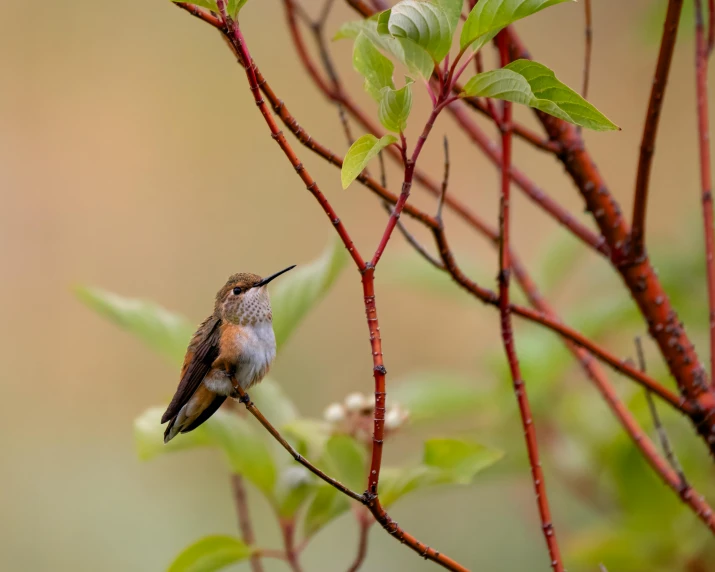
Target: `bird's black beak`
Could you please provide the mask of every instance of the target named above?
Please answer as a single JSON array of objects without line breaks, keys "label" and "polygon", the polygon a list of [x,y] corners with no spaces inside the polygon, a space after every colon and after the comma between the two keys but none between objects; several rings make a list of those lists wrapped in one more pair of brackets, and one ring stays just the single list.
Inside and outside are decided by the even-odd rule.
[{"label": "bird's black beak", "polygon": [[253,285],[254,288],[263,286],[267,284],[282,274],[289,271],[295,267],[295,265],[292,265],[261,280],[257,283]]}]

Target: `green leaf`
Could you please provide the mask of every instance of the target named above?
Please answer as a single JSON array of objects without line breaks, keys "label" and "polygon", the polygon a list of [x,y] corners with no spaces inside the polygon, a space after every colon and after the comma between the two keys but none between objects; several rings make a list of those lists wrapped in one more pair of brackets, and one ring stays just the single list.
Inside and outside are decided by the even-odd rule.
[{"label": "green leaf", "polygon": [[485,392],[474,387],[474,382],[454,374],[438,372],[431,373],[419,373],[395,384],[390,393],[389,400],[391,404],[397,403],[409,412],[411,422],[416,422],[435,419],[451,418],[459,414],[470,413],[481,410],[490,405],[489,397]]},{"label": "green leaf", "polygon": [[265,494],[268,498],[272,498],[277,478],[277,468],[266,441],[257,434],[257,421],[252,418],[243,418],[231,413],[219,410],[206,422],[194,431],[199,431],[203,429],[208,433],[210,439],[223,450],[233,471],[243,476]]},{"label": "green leaf", "polygon": [[477,473],[490,466],[503,457],[503,453],[471,441],[455,439],[432,439],[425,442],[424,459],[424,465],[441,469],[453,477],[453,482],[463,484],[470,483]]},{"label": "green leaf", "polygon": [[450,27],[453,35],[455,32],[461,16],[463,4],[464,4],[463,0],[435,0],[434,3],[442,9],[447,16]]},{"label": "green leaf", "polygon": [[408,39],[426,50],[436,63],[440,63],[450,50],[454,30],[450,25],[451,14],[449,15],[439,6],[426,1],[408,0],[403,0],[391,8],[387,20],[387,29],[393,37]]},{"label": "green leaf", "polygon": [[407,122],[412,106],[412,99],[411,84],[414,82],[408,78],[408,83],[402,88],[398,90],[387,87],[382,89],[378,112],[379,120],[385,128],[391,131],[400,133],[405,130]]},{"label": "green leaf", "polygon": [[391,55],[398,61],[407,67],[410,73],[419,75],[426,80],[431,77],[434,67],[434,63],[429,53],[412,41],[402,38],[396,38],[386,34],[381,35],[378,31],[378,21],[371,19],[345,23],[339,30],[334,39],[355,38],[361,33],[365,34],[379,50]]},{"label": "green leaf", "polygon": [[271,296],[273,323],[277,346],[280,349],[311,308],[324,297],[348,262],[349,256],[342,242],[336,237],[331,239],[321,256],[309,264],[297,268],[282,280],[278,284]]},{"label": "green leaf", "polygon": [[431,486],[447,483],[447,476],[443,471],[421,465],[416,467],[404,468],[383,468],[380,475],[379,494],[380,499],[383,506],[388,507],[404,496],[411,492]]},{"label": "green leaf", "polygon": [[394,66],[390,60],[386,57],[375,47],[370,39],[364,33],[360,33],[355,40],[353,52],[353,66],[365,79],[365,89],[376,101],[380,101],[383,88],[394,89],[393,77]]},{"label": "green leaf", "polygon": [[304,522],[304,533],[306,538],[310,537],[331,521],[340,516],[350,508],[350,502],[348,498],[333,487],[329,485],[322,485],[318,489],[307,510]]},{"label": "green leaf", "polygon": [[213,444],[205,431],[195,430],[172,440],[168,444],[163,443],[164,427],[160,423],[160,419],[166,408],[162,406],[155,406],[147,409],[134,420],[133,431],[135,449],[140,460],[147,461],[165,453],[175,452],[202,446],[209,446]]},{"label": "green leaf", "polygon": [[225,535],[211,535],[203,538],[192,544],[182,551],[169,567],[167,572],[211,572],[216,571],[238,562],[248,559],[254,551],[239,539]]},{"label": "green leaf", "polygon": [[371,159],[375,157],[385,147],[396,142],[397,138],[392,135],[386,135],[378,140],[373,134],[365,134],[354,142],[346,154],[341,171],[341,180],[343,189],[347,188],[363,170],[367,165]]},{"label": "green leaf", "polygon": [[163,443],[164,426],[159,423],[164,407],[151,407],[134,421],[134,432],[135,446],[140,459],[148,460],[164,453],[177,451],[200,446],[218,446],[224,453],[230,466],[234,472],[242,475],[272,499],[276,478],[277,469],[266,442],[258,436],[248,419],[243,419],[232,413],[220,410],[195,430],[178,436],[167,444]]},{"label": "green leaf", "polygon": [[227,9],[228,13],[234,18],[236,18],[242,8],[247,2],[249,0],[228,0]]},{"label": "green leaf", "polygon": [[176,363],[181,363],[193,332],[193,329],[184,318],[172,313],[153,303],[137,299],[127,298],[98,288],[84,287],[76,287],[75,293],[79,300],[98,313],[138,337],[149,346],[172,359]]},{"label": "green leaf", "polygon": [[[218,9],[216,0],[191,0],[191,4],[201,7],[206,8],[215,12],[218,12]],[[170,0],[173,2],[184,2],[184,0]],[[233,0],[228,0],[231,2]],[[229,13],[231,13],[229,8]],[[228,5],[230,8],[230,4]]]},{"label": "green leaf", "polygon": [[314,458],[322,456],[331,432],[331,427],[329,423],[312,419],[304,418],[298,418],[286,424],[281,428],[285,435],[288,435],[298,442],[294,445],[301,454]]},{"label": "green leaf", "polygon": [[420,466],[408,468],[384,468],[381,473],[380,486],[380,498],[384,506],[389,506],[402,497],[411,492],[433,486],[447,484],[465,485],[471,483],[475,475],[500,459],[504,454],[471,441],[452,439],[433,439],[425,442],[424,461]]},{"label": "green leaf", "polygon": [[295,406],[285,393],[280,385],[273,378],[265,377],[262,382],[251,389],[250,395],[252,399],[258,406],[263,414],[274,426],[279,427],[290,422],[298,417],[298,413]]},{"label": "green leaf", "polygon": [[471,96],[490,97],[527,105],[570,123],[598,131],[616,130],[620,129],[577,93],[559,81],[551,70],[539,63],[527,60],[516,60],[503,68],[478,74],[468,81],[464,89],[464,95]]},{"label": "green leaf", "polygon": [[476,51],[488,42],[502,29],[510,24],[553,5],[575,0],[481,0],[474,7],[468,16],[462,29],[460,40],[460,46],[462,50],[471,45]]},{"label": "green leaf", "polygon": [[324,455],[322,460],[327,469],[327,473],[332,475],[346,486],[354,491],[358,491],[365,488],[366,477],[365,473],[366,463],[364,450],[353,438],[346,435],[334,435],[327,442]]}]

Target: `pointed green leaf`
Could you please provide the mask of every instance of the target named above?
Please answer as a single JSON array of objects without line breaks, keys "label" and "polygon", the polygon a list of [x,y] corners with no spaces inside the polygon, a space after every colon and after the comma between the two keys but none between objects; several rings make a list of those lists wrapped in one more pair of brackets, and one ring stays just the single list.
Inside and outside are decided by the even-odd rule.
[{"label": "pointed green leaf", "polygon": [[261,439],[247,419],[240,418],[235,414],[220,409],[210,419],[193,431],[179,435],[167,444],[163,443],[164,426],[159,423],[164,407],[154,407],[147,410],[135,420],[134,427],[135,446],[140,459],[147,460],[166,452],[172,452],[200,446],[217,446],[223,451],[233,471],[244,476],[271,499],[276,481],[276,467],[265,440]]},{"label": "pointed green leaf", "polygon": [[77,298],[89,307],[131,333],[135,335],[152,348],[166,355],[176,363],[181,363],[193,331],[193,329],[185,319],[151,302],[121,296],[98,288],[84,287],[79,287],[74,290]]},{"label": "pointed green leaf", "polygon": [[439,6],[426,1],[412,0],[403,0],[391,8],[387,25],[388,32],[394,37],[408,39],[426,50],[437,64],[441,62],[451,48],[453,29],[450,25],[450,16]]},{"label": "pointed green leaf", "polygon": [[398,140],[394,135],[386,135],[378,140],[373,134],[365,134],[353,143],[345,157],[341,171],[341,180],[343,189],[346,189],[364,169],[372,158],[373,158],[384,148]]},{"label": "pointed green leaf", "polygon": [[350,502],[348,498],[333,487],[329,485],[322,485],[318,489],[307,510],[304,522],[304,532],[306,539],[312,536],[327,524],[350,509]]},{"label": "pointed green leaf", "polygon": [[473,49],[477,50],[488,42],[502,29],[512,23],[551,6],[565,2],[576,1],[574,0],[480,0],[473,8],[463,26],[460,39],[460,48],[464,49],[471,44]]},{"label": "pointed green leaf", "polygon": [[419,373],[399,382],[393,382],[394,386],[390,394],[390,403],[399,405],[409,412],[410,422],[414,423],[426,420],[452,418],[457,415],[482,411],[491,404],[489,396],[484,390],[476,389],[473,381],[450,373],[435,372],[433,373]]},{"label": "pointed green leaf", "polygon": [[249,0],[228,0],[227,10],[229,14],[234,18],[236,18],[242,8],[247,2]]},{"label": "pointed green leaf", "polygon": [[227,535],[215,535],[205,537],[192,544],[181,552],[168,568],[168,572],[214,572],[235,563],[248,559],[253,554],[253,549],[238,539]]},{"label": "pointed green leaf", "polygon": [[427,466],[440,469],[452,475],[455,483],[464,484],[470,483],[476,474],[502,458],[503,453],[471,441],[455,439],[432,439],[425,442],[424,463]]},{"label": "pointed green leaf", "polygon": [[400,133],[405,130],[407,122],[412,106],[412,99],[411,84],[414,82],[408,78],[408,82],[403,88],[396,90],[389,87],[383,88],[379,102],[379,107],[378,114],[380,121],[385,128],[391,131]]},{"label": "pointed green leaf", "polygon": [[271,295],[271,301],[273,317],[273,324],[277,346],[280,349],[313,306],[321,300],[330,289],[341,272],[349,261],[349,256],[342,242],[336,237],[331,237],[329,244],[319,258],[306,265],[301,265],[279,281]]},{"label": "pointed green leaf", "polygon": [[434,63],[429,53],[413,42],[404,38],[396,38],[386,34],[378,34],[378,22],[372,19],[346,23],[339,30],[334,39],[355,38],[361,33],[365,34],[379,50],[387,54],[391,55],[398,61],[407,67],[410,73],[419,75],[426,80],[431,77],[434,67]]},{"label": "pointed green leaf", "polygon": [[599,131],[615,130],[619,128],[577,93],[559,81],[551,70],[539,63],[528,60],[518,60],[503,68],[479,74],[470,79],[464,87],[464,95],[471,96],[490,97],[527,105],[573,124]]},{"label": "pointed green leaf", "polygon": [[387,58],[375,47],[370,39],[364,33],[360,33],[355,40],[353,52],[353,63],[354,67],[365,79],[365,89],[376,101],[380,101],[383,88],[394,88],[393,77],[394,66],[391,61]]},{"label": "pointed green leaf", "polygon": [[365,467],[366,469],[365,451],[353,438],[346,435],[334,435],[328,440],[322,461],[329,473],[353,491],[364,489],[366,480]]}]

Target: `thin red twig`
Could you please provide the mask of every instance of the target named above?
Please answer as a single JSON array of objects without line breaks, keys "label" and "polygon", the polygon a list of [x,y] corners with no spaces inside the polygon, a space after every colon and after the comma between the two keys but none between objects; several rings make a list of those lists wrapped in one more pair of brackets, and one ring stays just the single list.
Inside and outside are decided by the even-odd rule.
[{"label": "thin red twig", "polygon": [[386,228],[376,250],[371,263],[372,267],[376,267],[381,257],[395,227],[398,219],[410,194],[414,173],[415,166],[427,137],[432,129],[441,108],[435,107],[430,114],[423,130],[417,141],[411,157],[404,162],[404,176],[400,198],[393,209]]},{"label": "thin red twig", "polygon": [[710,341],[710,370],[711,384],[715,379],[715,235],[713,217],[712,181],[711,170],[709,127],[708,91],[707,82],[708,48],[706,44],[702,10],[702,0],[695,0],[695,12],[696,48],[695,52],[698,134],[702,208],[704,228],[705,256],[708,297]]},{"label": "thin red twig", "polygon": [[361,568],[364,563],[367,553],[368,540],[371,523],[368,519],[366,511],[360,510],[357,519],[359,529],[358,550],[355,558],[348,569],[348,572],[356,572]]},{"label": "thin red twig", "polygon": [[[656,405],[651,393],[646,389],[645,394],[649,409],[660,444],[666,459],[671,467],[678,475],[680,479],[680,491],[689,486],[681,465],[678,460],[658,413]],[[636,336],[635,341],[639,367],[642,372],[646,373],[646,363],[641,338]]]},{"label": "thin red twig", "polygon": [[[247,545],[252,546],[255,544],[255,538],[251,521],[246,492],[242,476],[238,474],[232,474],[231,479],[239,527],[242,539]],[[263,572],[263,567],[260,559],[261,557],[260,553],[254,553],[250,559],[250,564],[252,572]]]},{"label": "thin red twig", "polygon": [[585,42],[584,65],[583,74],[582,95],[584,99],[587,99],[590,78],[592,47],[592,37],[593,33],[592,28],[592,19],[591,0],[584,0],[585,24]]},{"label": "thin red twig", "polygon": [[[499,260],[499,305],[502,339],[510,370],[525,436],[527,450],[541,523],[542,529],[548,549],[552,567],[555,572],[562,572],[564,568],[552,520],[547,494],[544,475],[539,456],[535,426],[527,393],[526,385],[522,377],[516,351],[510,312],[510,275],[511,271],[510,254],[510,201],[511,133],[512,103],[505,101],[503,105],[502,136],[501,190],[499,219],[500,223]],[[504,37],[498,39],[502,67],[509,62]]]},{"label": "thin red twig", "polygon": [[291,519],[281,519],[279,524],[282,533],[287,562],[293,572],[302,572],[299,560],[299,553],[295,545],[295,521]]},{"label": "thin red twig", "polygon": [[659,54],[643,130],[637,174],[631,230],[630,253],[631,260],[638,261],[645,255],[645,228],[650,177],[660,116],[675,45],[682,7],[684,0],[669,0]]}]

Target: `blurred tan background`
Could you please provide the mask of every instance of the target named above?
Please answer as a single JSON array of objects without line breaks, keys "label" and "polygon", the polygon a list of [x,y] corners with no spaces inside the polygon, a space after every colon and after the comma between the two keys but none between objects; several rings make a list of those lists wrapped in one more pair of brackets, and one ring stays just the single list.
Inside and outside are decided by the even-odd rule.
[{"label": "blurred tan background", "polygon": [[[201,451],[140,464],[133,451],[131,423],[145,407],[166,401],[177,383],[177,369],[75,301],[69,287],[81,283],[153,300],[198,322],[210,311],[214,293],[228,274],[241,270],[264,274],[317,257],[333,230],[277,149],[250,99],[243,74],[216,33],[165,1],[92,2],[85,0],[38,3],[0,1],[0,338],[2,361],[0,508],[0,570],[161,571],[183,546],[203,534],[235,531],[227,474],[217,454]],[[462,561],[491,570],[547,569],[541,541],[535,534],[533,498],[527,482],[502,484],[487,479],[468,493],[437,492],[397,505],[393,516],[413,533]],[[641,129],[657,48],[642,37],[649,0],[599,0],[594,3],[595,37],[590,100],[624,129],[618,134],[586,134],[590,149],[624,209],[629,212]],[[372,379],[358,278],[350,270],[296,334],[275,364],[274,374],[305,414],[319,415],[325,405],[355,390],[370,391]],[[388,270],[378,273],[378,292],[387,367],[393,379],[414,370],[450,367],[480,378],[479,355],[499,344],[494,312],[476,304],[472,310],[390,284]],[[698,205],[692,42],[688,37],[678,49],[664,111],[653,173],[649,233],[667,238]],[[317,138],[342,154],[347,149],[334,111],[307,80],[292,49],[279,0],[251,0],[242,14],[243,28],[254,58],[302,125]],[[575,89],[581,85],[583,46],[582,5],[554,7],[517,26],[533,55]],[[496,222],[496,170],[475,153],[444,116],[438,122],[421,166],[441,173],[441,134],[451,132],[453,176],[450,191]],[[372,251],[386,219],[374,198],[358,185],[341,191],[338,171],[295,147],[330,198],[361,248]],[[353,522],[346,518],[319,536],[305,555],[305,570],[341,570],[354,554]],[[580,213],[583,204],[555,161],[517,143],[516,163],[561,203]],[[535,255],[563,232],[515,191],[515,245],[525,255]],[[419,570],[431,568],[375,529],[366,570]],[[495,275],[492,249],[450,217],[451,240],[460,252],[470,252],[486,277]],[[349,65],[349,43],[335,46],[345,81],[374,113]],[[272,520],[261,503],[254,506],[260,536],[275,539]],[[410,255],[408,246],[396,235],[382,264]],[[557,522],[569,521],[558,487],[552,487]],[[352,15],[339,1],[330,22],[331,32]],[[412,117],[413,129],[426,108],[422,98]],[[417,189],[414,200],[428,207],[432,201]],[[399,459],[399,453],[387,445],[386,461]],[[320,2],[307,0],[313,12]]]}]

